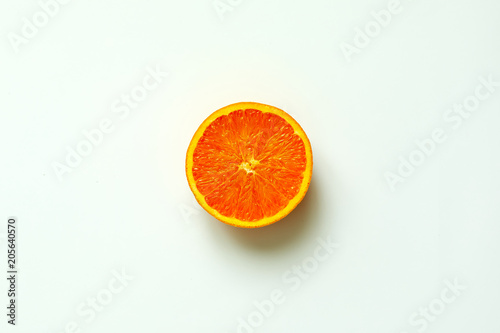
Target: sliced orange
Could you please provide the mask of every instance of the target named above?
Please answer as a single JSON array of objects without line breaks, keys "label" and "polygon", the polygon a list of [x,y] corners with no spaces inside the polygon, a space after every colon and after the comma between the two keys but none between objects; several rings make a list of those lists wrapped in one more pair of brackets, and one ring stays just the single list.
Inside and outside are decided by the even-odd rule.
[{"label": "sliced orange", "polygon": [[310,184],[313,163],[311,145],[305,133],[298,123],[287,113],[273,106],[250,102],[241,102],[224,107],[211,114],[200,126],[194,135],[187,151],[186,168],[188,183],[198,202],[208,213],[223,222],[238,227],[253,228],[265,226],[280,220],[292,211],[303,198]]}]

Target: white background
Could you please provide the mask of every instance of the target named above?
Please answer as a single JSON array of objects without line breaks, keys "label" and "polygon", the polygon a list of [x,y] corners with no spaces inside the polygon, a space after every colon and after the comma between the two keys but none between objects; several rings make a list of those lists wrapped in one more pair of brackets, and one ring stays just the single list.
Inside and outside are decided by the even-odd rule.
[{"label": "white background", "polygon": [[[259,325],[239,332],[395,332],[499,332],[500,175],[499,87],[456,129],[442,117],[448,110],[473,95],[481,77],[500,82],[500,3],[496,0],[419,1],[401,0],[398,13],[355,54],[347,58],[340,46],[354,45],[357,30],[375,20],[370,12],[386,10],[388,1],[296,1],[232,0],[231,9],[220,16],[210,0],[182,1],[140,0],[70,1],[22,44],[12,45],[12,33],[21,36],[25,17],[29,20],[41,10],[36,0],[0,1],[0,146],[3,157],[0,166],[0,240],[2,271],[6,270],[6,220],[13,215],[19,219],[19,269],[18,326],[6,325],[7,284],[1,278],[1,332],[238,332],[238,317],[247,320],[275,288],[284,292],[285,299],[268,318],[253,314]],[[195,205],[185,177],[184,160],[189,141],[200,123],[214,110],[237,101],[253,101],[279,106],[297,119],[312,141],[315,171],[309,192],[293,213],[279,223],[256,230],[239,229],[220,223]],[[65,163],[68,147],[75,149],[84,138],[82,131],[97,128],[103,119],[110,119],[114,127],[82,162],[59,180],[53,168],[54,163]],[[384,175],[397,172],[401,157],[406,159],[418,149],[415,141],[429,139],[436,128],[444,130],[447,138],[392,191]],[[127,118],[113,112],[113,103],[142,83],[150,68],[170,73]],[[336,242],[338,246],[296,289],[282,278],[295,266],[312,260],[319,238]],[[105,297],[114,274],[123,271],[133,278],[91,319],[76,310],[97,296]],[[467,288],[448,305],[440,301],[441,293],[454,281]],[[411,316],[432,305],[439,314],[421,324],[410,323]],[[79,329],[65,330],[73,321]]]}]

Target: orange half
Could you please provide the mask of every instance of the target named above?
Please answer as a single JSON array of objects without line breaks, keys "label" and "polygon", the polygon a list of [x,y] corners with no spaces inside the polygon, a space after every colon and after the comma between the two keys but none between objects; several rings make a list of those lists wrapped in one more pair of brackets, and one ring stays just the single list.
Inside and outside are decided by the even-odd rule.
[{"label": "orange half", "polygon": [[188,183],[198,202],[205,210],[220,221],[237,227],[254,228],[269,225],[281,219],[291,212],[303,198],[310,184],[313,163],[311,145],[305,133],[298,123],[287,113],[273,106],[250,102],[241,102],[224,107],[211,114],[200,126],[191,140],[186,157],[186,171]]}]

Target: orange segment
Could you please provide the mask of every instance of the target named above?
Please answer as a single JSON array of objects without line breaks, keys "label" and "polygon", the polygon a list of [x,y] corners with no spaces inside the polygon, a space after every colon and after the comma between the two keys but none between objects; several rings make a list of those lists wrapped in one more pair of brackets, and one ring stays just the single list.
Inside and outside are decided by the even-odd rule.
[{"label": "orange segment", "polygon": [[236,226],[250,228],[264,226],[277,221],[287,215],[301,200],[305,194],[309,185],[312,173],[312,151],[306,135],[300,126],[293,118],[283,111],[274,107],[257,103],[244,102],[230,105],[215,112],[205,120],[195,134],[188,149],[186,160],[186,171],[189,185],[197,200],[207,212],[223,222]]}]

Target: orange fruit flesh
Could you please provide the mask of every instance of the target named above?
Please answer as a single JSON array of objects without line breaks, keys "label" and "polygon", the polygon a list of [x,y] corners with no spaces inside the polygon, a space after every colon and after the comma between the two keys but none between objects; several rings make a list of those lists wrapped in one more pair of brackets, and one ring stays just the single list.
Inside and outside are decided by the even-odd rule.
[{"label": "orange fruit flesh", "polygon": [[212,113],[199,127],[190,143],[186,156],[186,174],[189,185],[199,204],[211,215],[223,222],[237,227],[252,228],[262,227],[274,223],[287,215],[300,203],[308,189],[311,180],[313,163],[311,146],[306,134],[297,122],[285,112],[272,106],[253,102],[241,102],[226,106]]},{"label": "orange fruit flesh", "polygon": [[193,152],[193,160],[192,173],[197,189],[204,197],[206,204],[224,216],[246,222],[253,222],[279,214],[298,193],[302,184],[307,164],[306,149],[302,138],[297,135],[293,127],[284,119],[276,114],[255,109],[246,109],[234,111],[216,118],[205,130]]}]

